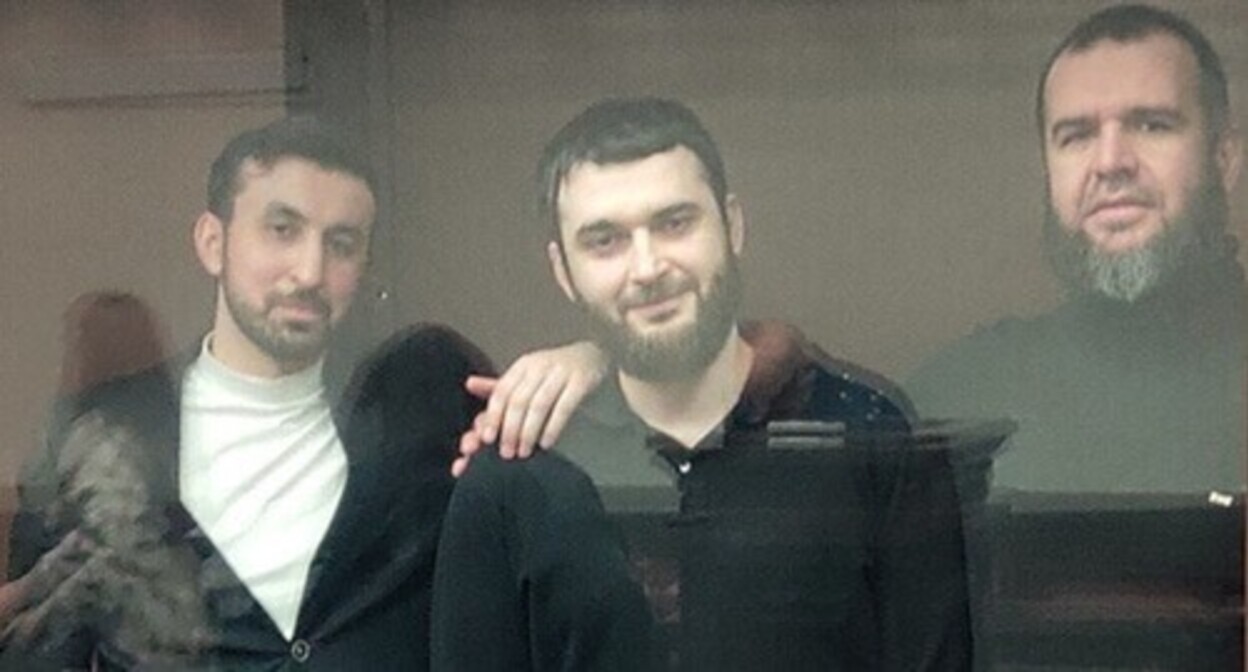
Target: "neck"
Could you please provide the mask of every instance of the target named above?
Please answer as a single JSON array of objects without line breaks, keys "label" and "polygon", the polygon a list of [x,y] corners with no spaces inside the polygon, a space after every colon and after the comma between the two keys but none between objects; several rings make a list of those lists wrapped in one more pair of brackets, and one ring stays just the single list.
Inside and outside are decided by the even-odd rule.
[{"label": "neck", "polygon": [[646,424],[670,436],[687,447],[692,447],[723,420],[735,405],[743,392],[754,357],[753,350],[742,339],[734,326],[723,347],[709,366],[698,373],[676,381],[654,381],[635,378],[621,371],[619,375],[620,387],[629,406]]}]

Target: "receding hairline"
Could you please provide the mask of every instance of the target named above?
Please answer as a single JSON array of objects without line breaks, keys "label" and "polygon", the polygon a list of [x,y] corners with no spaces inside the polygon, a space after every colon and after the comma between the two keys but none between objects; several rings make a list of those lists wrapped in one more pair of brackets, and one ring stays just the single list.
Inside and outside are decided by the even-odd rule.
[{"label": "receding hairline", "polygon": [[1045,74],[1044,83],[1044,99],[1046,116],[1049,99],[1049,91],[1054,75],[1062,63],[1081,56],[1089,56],[1094,52],[1106,47],[1127,48],[1155,40],[1166,41],[1175,46],[1184,56],[1179,57],[1189,68],[1189,76],[1183,78],[1195,93],[1197,104],[1200,105],[1200,64],[1196,54],[1189,44],[1180,37],[1161,27],[1147,34],[1135,35],[1120,39],[1112,36],[1106,36],[1086,44],[1072,45],[1058,53],[1051,62]]},{"label": "receding hairline", "polygon": [[1220,57],[1206,36],[1191,22],[1172,12],[1146,5],[1125,4],[1109,7],[1088,17],[1072,30],[1046,60],[1036,87],[1034,111],[1038,129],[1043,138],[1047,124],[1047,90],[1055,65],[1066,56],[1087,52],[1108,43],[1127,45],[1145,41],[1154,35],[1168,35],[1184,45],[1195,61],[1198,102],[1211,141],[1235,125],[1231,118],[1226,76]]},{"label": "receding hairline", "polygon": [[1045,75],[1045,126],[1040,130],[1047,133],[1047,128],[1052,122],[1050,111],[1053,78],[1063,63],[1081,56],[1091,56],[1093,52],[1106,47],[1118,47],[1118,49],[1141,45],[1150,40],[1160,40],[1167,41],[1175,47],[1179,53],[1177,67],[1188,71],[1178,73],[1179,85],[1183,89],[1187,89],[1193,101],[1201,112],[1202,117],[1207,116],[1201,98],[1201,66],[1196,55],[1186,41],[1166,30],[1157,30],[1151,34],[1134,36],[1121,40],[1107,37],[1082,45],[1062,50],[1053,61]]}]

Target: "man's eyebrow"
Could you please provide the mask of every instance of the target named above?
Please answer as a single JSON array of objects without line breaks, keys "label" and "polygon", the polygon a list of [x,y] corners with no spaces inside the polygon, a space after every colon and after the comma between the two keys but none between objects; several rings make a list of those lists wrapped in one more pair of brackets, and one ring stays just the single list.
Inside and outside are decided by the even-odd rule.
[{"label": "man's eyebrow", "polygon": [[1127,120],[1134,121],[1153,119],[1164,119],[1176,123],[1185,123],[1188,119],[1181,109],[1171,106],[1139,106],[1129,109],[1125,117]]},{"label": "man's eyebrow", "polygon": [[684,201],[662,208],[653,214],[650,219],[653,221],[659,221],[682,215],[693,214],[699,213],[701,209],[698,204],[692,201]]},{"label": "man's eyebrow", "polygon": [[280,201],[268,203],[265,209],[265,217],[271,219],[275,218],[299,221],[305,221],[306,219],[302,212],[295,207]]},{"label": "man's eyebrow", "polygon": [[347,222],[340,222],[326,227],[325,233],[331,235],[347,234],[359,237],[370,235],[367,227],[359,224]]},{"label": "man's eyebrow", "polygon": [[597,219],[589,222],[579,227],[575,230],[574,235],[578,237],[586,235],[592,235],[619,228],[616,223],[607,219]]}]

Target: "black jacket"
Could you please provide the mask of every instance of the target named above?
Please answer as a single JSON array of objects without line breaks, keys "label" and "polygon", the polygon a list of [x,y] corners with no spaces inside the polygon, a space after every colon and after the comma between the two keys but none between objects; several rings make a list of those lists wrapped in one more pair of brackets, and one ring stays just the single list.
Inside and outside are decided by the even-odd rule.
[{"label": "black jacket", "polygon": [[[462,389],[466,375],[490,370],[485,355],[456,333],[437,326],[409,329],[392,338],[358,368],[335,406],[335,421],[348,459],[348,476],[340,504],[311,566],[293,641],[288,643],[179,502],[177,465],[181,366],[163,367],[108,384],[75,400],[69,429],[53,431],[62,469],[51,472],[52,483],[25,483],[22,515],[11,542],[15,573],[29,571],[34,560],[60,543],[61,562],[46,561],[34,566],[34,576],[46,577],[35,631],[11,641],[5,662],[16,670],[46,661],[62,667],[83,666],[95,654],[103,669],[340,670],[417,670],[428,668],[428,616],[435,550],[445,505],[453,485],[448,469],[459,435],[479,406]],[[122,488],[82,484],[82,467],[97,473],[101,455]],[[113,526],[102,523],[94,500],[121,492]],[[74,549],[62,542],[70,532],[88,540]],[[52,492],[56,497],[42,506],[33,494]],[[144,530],[118,535],[109,529]]]}]

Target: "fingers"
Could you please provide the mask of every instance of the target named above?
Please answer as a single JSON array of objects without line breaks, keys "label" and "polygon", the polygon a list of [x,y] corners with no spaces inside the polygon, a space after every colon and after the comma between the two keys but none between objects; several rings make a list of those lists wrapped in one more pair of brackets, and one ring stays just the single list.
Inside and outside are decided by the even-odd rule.
[{"label": "fingers", "polygon": [[459,456],[453,462],[451,468],[451,473],[454,478],[460,478],[466,470],[469,463],[469,457]]},{"label": "fingers", "polygon": [[558,395],[566,384],[568,376],[566,369],[558,365],[552,365],[524,376],[509,395],[498,434],[499,454],[505,459],[528,456],[545,422],[546,416]]},{"label": "fingers", "polygon": [[583,341],[566,346],[563,351],[569,358],[569,368],[573,373],[562,389],[550,412],[541,437],[541,446],[548,449],[554,445],[574,413],[587,396],[599,387],[607,374],[609,365],[608,359],[603,351],[591,342]]},{"label": "fingers", "polygon": [[499,381],[497,378],[478,375],[470,375],[465,381],[465,389],[473,396],[479,399],[485,400],[491,395],[496,388]]},{"label": "fingers", "polygon": [[587,395],[595,389],[600,382],[600,378],[593,376],[574,376],[562,390],[550,411],[540,438],[541,448],[548,449],[554,446],[575,411]]},{"label": "fingers", "polygon": [[[570,376],[561,368],[549,370],[530,400],[522,421],[518,428],[518,435],[515,439],[514,448],[518,457],[525,458],[531,454],[540,437],[545,435],[543,430],[549,426],[549,418],[552,414],[553,410],[566,394],[574,376]],[[507,437],[508,427],[504,427],[504,441]]]},{"label": "fingers", "polygon": [[466,469],[471,459],[481,448],[484,444],[481,438],[481,425],[484,411],[475,417],[472,426],[461,435],[458,448],[459,454],[452,463],[451,472],[453,477],[458,478]]},{"label": "fingers", "polygon": [[537,444],[546,449],[553,446],[577,408],[587,395],[599,386],[606,375],[608,364],[605,354],[590,342],[578,342],[562,347],[530,354],[522,359],[531,371],[524,383],[508,401],[510,415],[505,421],[500,437],[505,456],[516,455],[526,458]]},{"label": "fingers", "polygon": [[[466,391],[477,398],[487,400],[485,409],[475,417],[473,428],[461,440],[460,451],[461,455],[469,456],[485,444],[494,443],[498,438],[501,427],[508,427],[507,422],[517,422],[514,417],[519,409],[522,418],[530,383],[525,359],[521,358],[499,378],[474,375],[468,377],[464,384]],[[511,457],[510,448],[502,452],[504,457]],[[474,434],[470,442],[465,441],[469,433]],[[511,430],[513,436],[517,431],[514,426]]]},{"label": "fingers", "polygon": [[562,432],[576,408],[588,394],[600,384],[606,373],[608,363],[604,354],[590,342],[580,342],[557,348],[538,351],[519,357],[499,379],[475,376],[466,379],[465,388],[476,397],[488,399],[484,410],[475,423],[476,435],[468,442],[461,442],[461,456],[470,458],[471,454],[463,449],[468,446],[474,453],[481,445],[497,442],[499,454],[504,459],[530,456],[535,445],[550,447]]},{"label": "fingers", "polygon": [[[478,415],[476,424],[482,443],[491,444],[497,440],[499,430],[512,403],[513,390],[521,383],[525,375],[523,368],[514,365],[506,371],[502,377],[494,380],[491,387],[485,409]],[[465,385],[474,384],[481,390],[487,387],[479,382],[474,383],[473,379],[478,377],[470,377]]]}]

